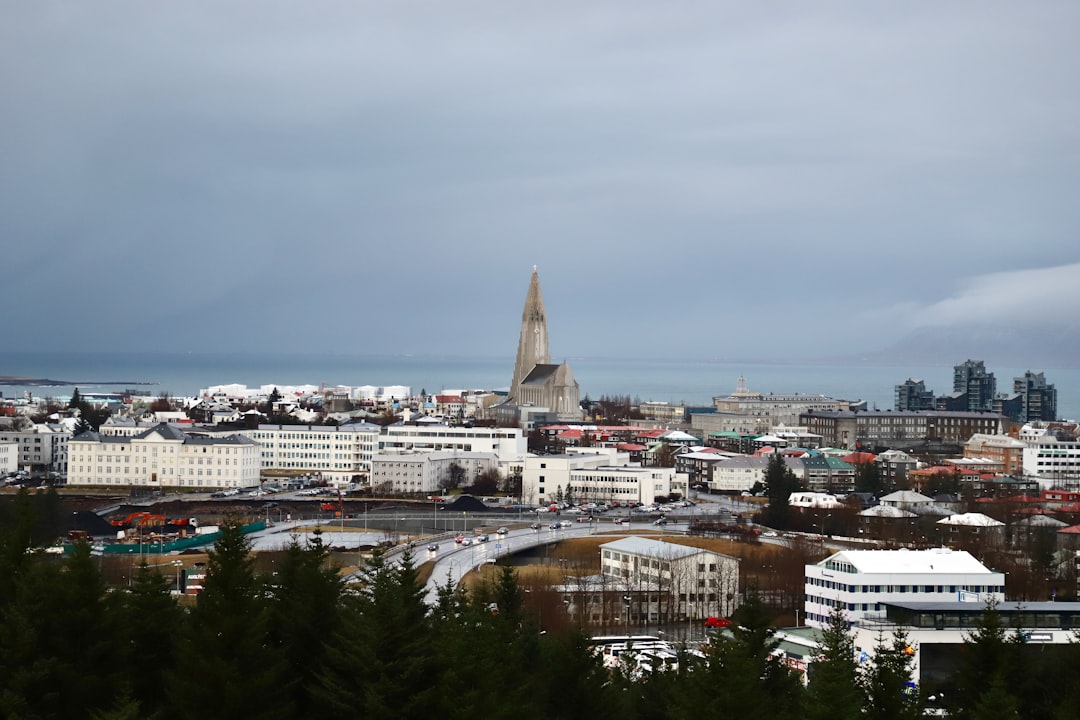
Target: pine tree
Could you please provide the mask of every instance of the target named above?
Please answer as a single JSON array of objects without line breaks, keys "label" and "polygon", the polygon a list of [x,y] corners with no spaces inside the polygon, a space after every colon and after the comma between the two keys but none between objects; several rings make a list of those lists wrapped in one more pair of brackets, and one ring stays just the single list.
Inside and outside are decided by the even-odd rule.
[{"label": "pine tree", "polygon": [[765,474],[765,481],[766,491],[769,501],[762,514],[764,524],[777,528],[788,528],[790,521],[790,506],[789,501],[791,493],[797,489],[798,482],[793,473],[787,466],[782,455],[774,452],[769,458]]},{"label": "pine tree", "polygon": [[862,715],[863,696],[859,682],[854,642],[842,610],[836,608],[830,615],[828,625],[822,630],[820,644],[820,657],[811,664],[809,670],[809,682],[805,717],[809,720],[855,720]]},{"label": "pine tree", "polygon": [[179,648],[175,671],[168,675],[169,706],[174,714],[190,710],[193,698],[212,698],[216,716],[235,719],[252,718],[290,718],[294,715],[291,700],[291,675],[287,673],[281,650],[271,642],[269,634],[269,609],[262,589],[254,574],[249,542],[238,520],[231,518],[222,524],[221,534],[208,555],[207,578]]},{"label": "pine tree", "polygon": [[963,659],[956,673],[956,696],[952,698],[954,715],[960,719],[974,717],[974,711],[987,689],[997,684],[1000,694],[1010,694],[1007,689],[1007,679],[1014,677],[1016,641],[1009,638],[1003,619],[997,609],[997,601],[990,600],[976,623],[973,633],[965,638]]},{"label": "pine tree", "polygon": [[753,594],[748,596],[733,616],[735,623],[729,635],[715,636],[706,651],[706,660],[693,672],[685,676],[682,692],[672,700],[672,717],[681,718],[720,717],[767,717],[781,720],[802,718],[803,689],[801,682],[775,655],[778,643],[760,598]]},{"label": "pine tree", "polygon": [[423,585],[419,582],[411,555],[406,552],[399,565],[389,566],[378,552],[367,571],[363,589],[355,596],[350,597],[342,610],[341,632],[327,645],[326,668],[320,680],[321,686],[318,698],[323,714],[332,718],[351,718],[359,716],[374,720],[397,718],[403,720],[426,719],[435,700],[433,682],[435,664],[430,652],[431,634]]},{"label": "pine tree", "polygon": [[914,720],[922,715],[922,705],[918,689],[913,682],[914,653],[907,635],[903,630],[896,630],[889,641],[879,634],[874,647],[871,664],[865,669],[862,677],[869,708],[873,708],[875,718],[882,720]]},{"label": "pine tree", "polygon": [[323,669],[326,643],[340,631],[339,611],[342,595],[342,585],[336,569],[330,564],[330,550],[323,542],[321,533],[317,529],[312,540],[302,546],[295,537],[285,551],[285,557],[276,575],[270,578],[269,588],[272,598],[270,621],[271,642],[283,652],[287,666],[292,669],[296,677],[293,700],[298,718],[315,717],[313,693],[317,692],[317,680]]},{"label": "pine tree", "polygon": [[[130,589],[117,593],[120,600],[119,614],[123,633],[119,638],[130,650],[127,660],[126,674],[131,688],[122,698],[137,704],[142,717],[152,717],[164,707],[162,692],[167,675],[172,671],[176,660],[177,637],[182,634],[187,617],[171,595],[172,583],[145,562],[140,565]],[[128,705],[121,701],[117,707],[122,710]]]}]

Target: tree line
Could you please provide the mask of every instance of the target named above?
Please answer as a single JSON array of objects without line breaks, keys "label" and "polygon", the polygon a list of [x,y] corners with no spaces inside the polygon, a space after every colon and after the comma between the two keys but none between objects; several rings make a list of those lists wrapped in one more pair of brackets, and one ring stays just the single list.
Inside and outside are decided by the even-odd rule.
[{"label": "tree line", "polygon": [[[32,505],[18,505],[0,530],[0,566],[7,581],[0,585],[0,717],[118,720],[196,715],[206,718],[394,718],[536,718],[617,717],[635,720],[670,718],[906,718],[919,716],[926,698],[907,684],[910,664],[903,635],[884,637],[869,663],[860,663],[841,618],[824,635],[822,657],[812,665],[810,687],[782,659],[769,615],[759,598],[751,592],[734,616],[733,629],[711,639],[700,657],[682,650],[679,669],[639,679],[603,668],[581,627],[544,627],[511,567],[501,567],[494,578],[467,592],[443,586],[434,605],[427,604],[420,570],[409,555],[392,564],[376,553],[359,583],[345,584],[318,532],[309,543],[293,540],[272,573],[258,573],[250,543],[237,522],[226,522],[208,557],[204,589],[190,608],[177,602],[170,579],[145,563],[127,587],[108,586],[85,542],[65,557],[34,552]],[[1076,646],[1044,666],[1018,651],[1021,647],[990,613],[961,661],[950,706],[962,718],[1076,717],[1078,693],[1068,674],[1080,669]]]}]

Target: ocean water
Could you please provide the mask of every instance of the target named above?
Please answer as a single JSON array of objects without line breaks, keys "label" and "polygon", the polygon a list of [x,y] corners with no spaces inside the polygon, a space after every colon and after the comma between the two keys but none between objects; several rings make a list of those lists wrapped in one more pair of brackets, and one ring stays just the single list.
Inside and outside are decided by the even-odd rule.
[{"label": "ocean water", "polygon": [[[21,397],[27,391],[38,397],[69,398],[76,385],[81,391],[115,392],[138,383],[153,395],[191,396],[210,386],[236,383],[254,387],[265,385],[407,385],[417,394],[422,388],[430,393],[459,389],[507,389],[512,375],[514,357],[395,356],[323,354],[270,354],[36,353],[0,351],[0,375],[45,378],[63,382],[52,387],[0,386],[3,397]],[[913,366],[741,363],[700,360],[627,360],[603,358],[568,358],[583,396],[628,395],[632,398],[707,406],[713,396],[733,393],[741,375],[752,392],[819,394],[849,400],[866,400],[871,407],[892,408],[894,386],[910,378],[921,379],[938,395],[952,391],[952,366]],[[1046,379],[1057,386],[1059,417],[1080,418],[1080,369],[1046,370]],[[987,367],[997,378],[999,392],[1011,392],[1012,378],[1031,368]]]}]

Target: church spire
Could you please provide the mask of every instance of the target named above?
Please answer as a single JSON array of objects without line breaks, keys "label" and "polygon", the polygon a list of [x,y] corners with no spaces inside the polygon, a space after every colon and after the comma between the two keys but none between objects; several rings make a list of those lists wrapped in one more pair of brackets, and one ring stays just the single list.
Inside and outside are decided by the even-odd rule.
[{"label": "church spire", "polygon": [[550,364],[550,358],[545,310],[536,266],[534,266],[522,314],[522,322],[513,379],[510,389],[510,398],[518,401],[520,384],[537,364]]}]

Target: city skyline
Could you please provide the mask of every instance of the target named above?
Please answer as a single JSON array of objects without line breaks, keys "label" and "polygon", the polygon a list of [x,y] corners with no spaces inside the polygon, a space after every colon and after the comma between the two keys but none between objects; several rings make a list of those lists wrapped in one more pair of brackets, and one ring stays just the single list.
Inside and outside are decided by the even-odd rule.
[{"label": "city skyline", "polygon": [[7,345],[32,351],[267,351],[307,344],[338,353],[502,354],[515,341],[522,283],[538,265],[558,357],[829,358],[885,354],[904,362],[983,357],[987,363],[1049,368],[1079,357],[1080,246],[1075,241],[1079,98],[1071,71],[1080,58],[1073,35],[1080,9],[1066,4],[987,5],[968,0],[943,7],[878,7],[847,1],[816,9],[800,5],[555,3],[532,9],[482,1],[452,6],[310,3],[301,8],[232,4],[46,6],[6,2],[0,61],[6,132],[0,139],[0,236],[5,237],[8,297],[26,299],[0,323]]}]

